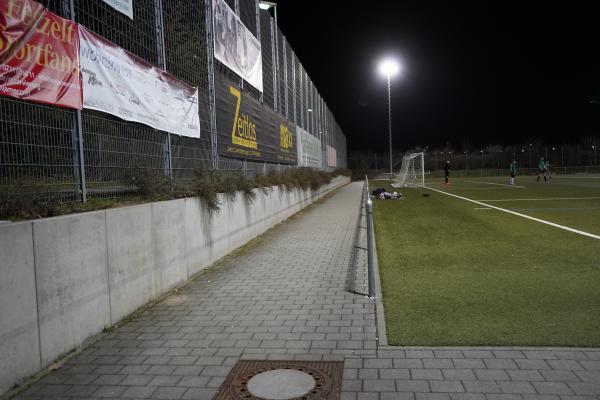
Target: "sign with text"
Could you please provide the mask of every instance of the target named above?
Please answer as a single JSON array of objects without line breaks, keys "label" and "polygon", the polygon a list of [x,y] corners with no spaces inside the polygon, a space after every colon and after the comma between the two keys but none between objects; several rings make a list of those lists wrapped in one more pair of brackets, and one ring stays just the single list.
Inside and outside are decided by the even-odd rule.
[{"label": "sign with text", "polygon": [[113,8],[122,13],[126,15],[131,19],[133,19],[133,0],[103,0],[104,2]]},{"label": "sign with text", "polygon": [[328,166],[331,167],[337,167],[337,153],[336,149],[326,144],[327,162]]},{"label": "sign with text", "polygon": [[237,74],[262,93],[263,87],[261,43],[246,27],[241,20],[236,14],[227,4],[224,0],[213,0],[214,54],[215,58]]},{"label": "sign with text", "polygon": [[307,131],[299,127],[296,128],[297,135],[298,167],[308,167],[317,169],[321,169],[322,165],[322,159],[321,140],[312,135]]},{"label": "sign with text", "polygon": [[83,104],[85,108],[106,112],[117,116],[125,120],[143,123],[156,129],[190,137],[199,138],[200,134],[198,99],[198,90],[172,76],[81,26],[80,25],[81,69],[83,80]]},{"label": "sign with text", "polygon": [[297,160],[296,143],[296,126],[282,117],[250,95],[246,95],[238,86],[220,74],[215,74],[217,132],[219,136],[218,140],[219,154],[231,157],[265,161],[296,164]]},{"label": "sign with text", "polygon": [[70,108],[82,109],[81,82],[79,70],[79,44],[77,24],[51,13],[40,4],[31,0],[0,0],[0,94],[24,100]]}]

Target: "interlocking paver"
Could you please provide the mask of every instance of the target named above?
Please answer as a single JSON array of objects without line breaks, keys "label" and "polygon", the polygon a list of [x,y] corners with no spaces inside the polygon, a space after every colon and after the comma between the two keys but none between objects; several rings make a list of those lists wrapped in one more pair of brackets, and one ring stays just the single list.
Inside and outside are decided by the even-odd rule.
[{"label": "interlocking paver", "polygon": [[532,384],[536,390],[539,394],[562,395],[569,395],[573,393],[569,387],[565,383],[561,382],[533,382]]},{"label": "interlocking paver", "polygon": [[130,386],[123,392],[122,397],[127,398],[131,398],[138,399],[136,398],[145,399],[150,398],[157,389],[157,387],[141,386]]},{"label": "interlocking paver", "polygon": [[506,381],[511,379],[504,370],[481,369],[475,369],[474,372],[479,380]]},{"label": "interlocking paver", "polygon": [[496,382],[492,381],[479,381],[464,381],[463,383],[467,392],[484,393],[501,393],[500,389]]},{"label": "interlocking paver", "polygon": [[429,383],[425,380],[396,380],[396,387],[397,391],[402,392],[408,392],[419,393],[430,392]]},{"label": "interlocking paver", "polygon": [[527,382],[519,381],[499,381],[497,383],[503,393],[516,394],[535,394],[536,392],[535,388],[533,387],[531,383]]},{"label": "interlocking paver", "polygon": [[63,368],[48,375],[18,396],[22,399],[60,398],[146,398],[211,400],[238,359],[304,360],[344,360],[341,400],[600,400],[600,349],[573,349],[486,347],[377,347],[374,303],[362,295],[367,289],[364,247],[366,243],[364,213],[360,208],[362,183],[355,183],[341,189],[338,193],[274,228],[250,246],[138,315],[64,363]]},{"label": "interlocking paver", "polygon": [[486,367],[484,363],[481,359],[458,359],[454,358],[453,361],[454,365],[456,368],[465,369],[485,369]]},{"label": "interlocking paver", "polygon": [[429,383],[431,391],[434,392],[450,393],[459,392],[464,392],[465,390],[461,382],[459,381],[446,380],[442,381],[430,380]]},{"label": "interlocking paver", "polygon": [[470,369],[443,369],[442,372],[445,379],[450,380],[475,380],[476,378],[474,372]]},{"label": "interlocking paver", "polygon": [[410,369],[411,378],[416,379],[441,380],[443,379],[443,377],[440,369]]},{"label": "interlocking paver", "polygon": [[396,388],[395,382],[394,380],[372,379],[366,379],[363,383],[363,388],[365,391],[388,392],[395,392]]}]

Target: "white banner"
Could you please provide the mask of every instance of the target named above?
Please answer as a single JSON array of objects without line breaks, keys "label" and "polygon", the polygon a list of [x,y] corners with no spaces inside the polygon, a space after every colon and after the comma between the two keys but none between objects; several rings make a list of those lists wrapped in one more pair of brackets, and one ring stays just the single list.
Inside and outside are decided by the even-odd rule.
[{"label": "white banner", "polygon": [[133,0],[103,0],[104,2],[118,11],[126,15],[131,19],[133,19]]},{"label": "white banner", "polygon": [[322,165],[322,159],[321,140],[312,135],[308,132],[300,127],[296,127],[297,139],[298,166],[303,167],[307,167],[321,169]]},{"label": "white banner", "polygon": [[213,0],[214,53],[215,58],[233,71],[262,93],[263,86],[261,43],[245,26],[240,19],[224,0]]},{"label": "white banner", "polygon": [[329,167],[337,167],[337,153],[336,149],[328,145],[326,146],[327,156],[327,163]]},{"label": "white banner", "polygon": [[81,26],[80,27],[80,59],[83,84],[83,107],[109,113],[125,120],[143,123],[156,129],[190,137],[199,138],[200,134],[198,99],[198,89],[179,80]]}]

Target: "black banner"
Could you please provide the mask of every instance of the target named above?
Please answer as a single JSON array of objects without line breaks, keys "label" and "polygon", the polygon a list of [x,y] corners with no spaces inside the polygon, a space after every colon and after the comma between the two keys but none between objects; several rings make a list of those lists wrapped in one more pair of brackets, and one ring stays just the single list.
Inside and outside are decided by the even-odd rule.
[{"label": "black banner", "polygon": [[216,112],[219,155],[263,161],[297,164],[296,133],[295,124],[286,120],[268,107],[251,96],[244,93],[237,85],[218,73],[215,76]]}]

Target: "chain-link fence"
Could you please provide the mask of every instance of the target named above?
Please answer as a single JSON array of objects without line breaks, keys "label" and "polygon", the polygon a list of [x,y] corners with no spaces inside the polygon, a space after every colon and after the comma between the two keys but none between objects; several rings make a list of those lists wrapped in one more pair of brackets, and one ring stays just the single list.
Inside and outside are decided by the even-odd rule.
[{"label": "chain-link fence", "polygon": [[[126,121],[106,113],[86,109],[79,111],[0,97],[0,196],[34,192],[59,201],[75,201],[90,198],[113,197],[132,194],[136,191],[129,178],[138,170],[151,170],[179,183],[189,180],[197,170],[217,168],[254,175],[294,167],[290,165],[230,158],[218,154],[215,117],[214,76],[222,73],[235,82],[239,82],[245,93],[255,98],[321,140],[323,148],[323,169],[334,168],[326,162],[325,145],[331,146],[337,149],[336,167],[346,167],[346,139],[281,30],[277,27],[272,10],[260,10],[259,0],[225,0],[245,25],[259,40],[262,46],[263,92],[258,91],[214,58],[212,46],[212,0],[134,0],[134,19],[130,18],[102,1],[74,0],[46,0],[40,2],[52,12],[72,20],[186,83],[199,89],[200,139],[181,136],[158,130],[140,123]],[[316,113],[318,103],[322,110]]]}]

